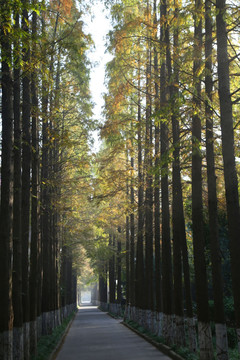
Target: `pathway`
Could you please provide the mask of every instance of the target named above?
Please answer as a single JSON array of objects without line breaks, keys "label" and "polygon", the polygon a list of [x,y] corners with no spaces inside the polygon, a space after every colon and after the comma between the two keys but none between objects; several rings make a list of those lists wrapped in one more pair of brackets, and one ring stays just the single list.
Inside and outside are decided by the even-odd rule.
[{"label": "pathway", "polygon": [[153,346],[123,325],[122,325],[120,320],[113,319],[105,313],[92,306],[82,307],[78,312],[73,322],[56,360],[170,360],[170,358],[162,353]]}]

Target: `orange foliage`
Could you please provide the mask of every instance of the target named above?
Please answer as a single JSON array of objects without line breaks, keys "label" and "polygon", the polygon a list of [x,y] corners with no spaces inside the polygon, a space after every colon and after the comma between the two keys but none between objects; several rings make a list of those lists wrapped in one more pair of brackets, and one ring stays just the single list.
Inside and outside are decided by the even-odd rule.
[{"label": "orange foliage", "polygon": [[56,0],[51,0],[50,3],[52,8],[56,10],[56,11],[61,13],[64,17],[68,17],[70,15],[73,4],[72,0],[60,0],[62,1]]},{"label": "orange foliage", "polygon": [[72,0],[63,0],[61,3],[61,12],[65,13],[64,14],[64,15],[69,16],[73,5]]}]

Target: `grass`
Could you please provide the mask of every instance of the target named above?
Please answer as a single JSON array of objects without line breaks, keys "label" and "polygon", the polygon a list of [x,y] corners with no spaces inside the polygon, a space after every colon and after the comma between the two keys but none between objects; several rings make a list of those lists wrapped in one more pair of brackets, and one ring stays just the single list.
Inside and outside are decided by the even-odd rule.
[{"label": "grass", "polygon": [[[156,343],[166,345],[166,344],[163,338],[153,334],[138,324],[132,321],[126,321],[126,323],[130,325],[133,328],[150,339],[156,342]],[[190,353],[188,348],[184,347],[178,348],[175,346],[169,346],[171,350],[172,350],[183,358],[187,360],[198,360],[198,358],[197,354]]]},{"label": "grass", "polygon": [[180,347],[178,348],[174,346],[171,346],[171,348],[175,353],[179,355],[183,358],[187,360],[198,360],[199,358],[198,354],[197,353],[195,354],[188,351],[190,350],[186,347]]},{"label": "grass", "polygon": [[229,348],[229,359],[234,360],[239,360],[239,355],[238,348],[234,348],[234,349]]},{"label": "grass", "polygon": [[40,339],[38,343],[37,350],[37,355],[32,357],[31,360],[45,360],[49,359],[50,356],[54,350],[61,339],[67,327],[67,326],[74,316],[76,312],[72,312],[68,317],[64,319],[61,325],[57,327],[53,330],[52,334],[43,336]]},{"label": "grass", "polygon": [[[126,323],[136,330],[140,333],[146,336],[156,342],[160,344],[166,345],[166,344],[163,338],[157,336],[151,333],[147,330],[138,324],[130,320],[126,320]],[[190,350],[186,347],[181,347],[179,348],[175,346],[177,345],[170,346],[170,347],[176,354],[180,355],[183,359],[190,360],[198,360],[199,358],[199,354],[197,353],[195,354],[188,351]],[[229,345],[229,359],[234,360],[239,360],[239,354],[237,346],[234,344],[235,345],[232,349]],[[216,359],[216,355],[215,353],[215,357]]]}]

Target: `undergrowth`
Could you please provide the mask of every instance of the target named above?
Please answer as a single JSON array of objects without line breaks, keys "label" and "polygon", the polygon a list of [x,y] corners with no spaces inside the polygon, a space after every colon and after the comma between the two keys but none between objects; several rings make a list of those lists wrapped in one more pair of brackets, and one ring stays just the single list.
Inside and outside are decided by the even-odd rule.
[{"label": "undergrowth", "polygon": [[[130,320],[126,320],[125,322],[140,333],[146,336],[156,342],[160,344],[162,344],[166,345],[166,343],[163,338],[153,334],[140,325]],[[188,351],[190,350],[186,347],[178,347],[175,345],[169,347],[177,354],[180,355],[183,359],[188,360],[199,360],[199,354],[197,353],[195,354]],[[234,360],[239,360],[239,355],[237,346],[233,347],[232,349],[229,345],[229,359]],[[215,357],[216,359],[216,355],[215,353]]]},{"label": "undergrowth", "polygon": [[64,319],[61,325],[57,327],[53,330],[52,334],[43,336],[40,339],[37,346],[37,355],[31,357],[31,360],[45,360],[49,359],[50,356],[56,347],[64,333],[67,326],[75,314],[75,310],[74,312],[70,314],[67,318]]},{"label": "undergrowth", "polygon": [[[126,321],[126,323],[130,325],[133,328],[142,334],[146,336],[157,343],[160,344],[166,345],[166,342],[165,342],[163,337],[159,337],[159,336],[153,334],[147,330],[143,327],[136,323],[132,321]],[[187,360],[198,360],[198,356],[196,354],[190,353],[188,348],[184,347],[177,348],[176,346],[172,346],[170,348],[177,354],[179,355],[183,358]]]}]

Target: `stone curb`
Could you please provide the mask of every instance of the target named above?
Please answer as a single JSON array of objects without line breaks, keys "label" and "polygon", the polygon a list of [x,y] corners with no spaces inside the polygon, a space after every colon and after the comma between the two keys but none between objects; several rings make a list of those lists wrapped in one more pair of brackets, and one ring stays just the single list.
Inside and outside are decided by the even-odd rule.
[{"label": "stone curb", "polygon": [[143,334],[136,329],[130,326],[130,325],[123,321],[122,324],[127,327],[141,337],[153,345],[159,350],[166,355],[175,360],[186,360],[176,353],[169,347],[168,346],[157,342],[152,339],[145,334]]},{"label": "stone curb", "polygon": [[116,320],[122,320],[123,318],[113,314],[114,313],[111,313],[107,312],[106,314]]},{"label": "stone curb", "polygon": [[55,348],[50,355],[48,359],[49,360],[55,360],[64,342],[67,335],[74,320],[78,311],[76,311],[73,317],[68,324],[64,332]]}]

